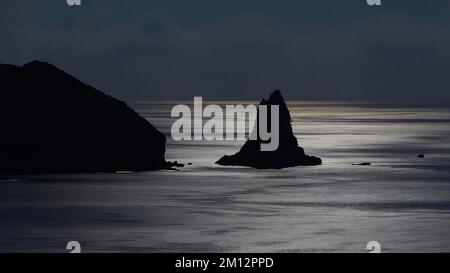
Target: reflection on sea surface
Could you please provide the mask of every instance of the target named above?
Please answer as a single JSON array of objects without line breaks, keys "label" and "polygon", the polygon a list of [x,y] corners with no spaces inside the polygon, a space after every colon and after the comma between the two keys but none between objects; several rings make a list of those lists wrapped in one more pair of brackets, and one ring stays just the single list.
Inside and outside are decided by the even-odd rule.
[{"label": "reflection on sea surface", "polygon": [[[431,252],[450,251],[450,138],[450,108],[387,106],[359,103],[289,103],[294,131],[307,153],[321,157],[325,161],[323,166],[289,168],[281,171],[216,166],[214,162],[223,155],[237,152],[243,141],[206,141],[175,142],[170,139],[170,128],[174,119],[170,118],[170,110],[174,103],[152,103],[140,102],[131,105],[168,136],[167,159],[194,164],[178,170],[140,173],[39,176],[2,178],[0,182],[0,251],[65,252],[66,243],[73,240],[80,241],[84,252],[111,251],[177,252],[181,251],[258,252],[365,252],[367,241],[380,241],[383,251]],[[362,162],[371,162],[372,166],[352,166]],[[427,155],[423,160],[416,157],[419,153]]]}]

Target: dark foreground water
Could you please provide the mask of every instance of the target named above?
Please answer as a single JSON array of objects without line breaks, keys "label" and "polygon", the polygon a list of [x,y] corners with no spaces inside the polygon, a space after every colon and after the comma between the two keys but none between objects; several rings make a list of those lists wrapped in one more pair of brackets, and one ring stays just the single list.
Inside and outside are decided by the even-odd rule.
[{"label": "dark foreground water", "polygon": [[[225,154],[233,154],[243,142],[167,142],[167,158],[193,164],[178,171],[165,171],[142,173],[71,175],[16,177],[0,181],[0,252],[14,251],[21,252],[65,252],[67,241],[80,241],[84,252],[281,252],[366,252],[366,242],[377,240],[385,252],[437,252],[450,251],[450,110],[445,108],[392,107],[352,103],[291,103],[290,108],[295,132],[306,152],[324,158],[324,165],[313,167],[298,167],[277,171],[215,166],[213,162]],[[132,105],[162,131],[169,133],[172,121],[169,117],[171,103],[152,104],[143,102]],[[372,166],[353,166],[351,163],[372,162]],[[425,153],[426,159],[416,158],[419,153]]]}]

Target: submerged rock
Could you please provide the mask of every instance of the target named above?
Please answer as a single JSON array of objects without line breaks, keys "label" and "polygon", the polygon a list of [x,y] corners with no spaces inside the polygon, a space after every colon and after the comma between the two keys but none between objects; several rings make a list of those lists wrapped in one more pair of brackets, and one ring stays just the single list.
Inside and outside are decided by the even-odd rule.
[{"label": "submerged rock", "polygon": [[312,156],[306,155],[302,147],[299,147],[297,139],[293,133],[291,123],[291,116],[284,100],[279,90],[275,90],[271,95],[268,100],[262,100],[259,105],[279,105],[279,119],[279,147],[274,151],[261,151],[261,143],[265,143],[258,136],[257,140],[247,140],[246,142],[239,152],[234,155],[228,156],[226,155],[217,161],[216,164],[226,166],[245,166],[263,169],[279,169],[296,166],[306,166],[321,165],[322,161],[320,158]]},{"label": "submerged rock", "polygon": [[358,166],[369,166],[373,165],[369,162],[365,162],[361,163],[357,163],[351,165]]},{"label": "submerged rock", "polygon": [[181,168],[185,166],[186,165],[178,162],[179,161],[170,162],[172,161],[167,161],[167,168],[179,167]]},{"label": "submerged rock", "polygon": [[21,67],[10,65],[0,65],[0,123],[2,130],[0,137],[0,174],[61,173],[132,171],[154,170],[166,168],[165,153],[165,136],[123,102],[106,95],[94,88],[83,83],[70,75],[47,63],[35,61]]},{"label": "submerged rock", "polygon": [[424,154],[420,154],[419,153],[418,158],[425,158],[425,155]]}]

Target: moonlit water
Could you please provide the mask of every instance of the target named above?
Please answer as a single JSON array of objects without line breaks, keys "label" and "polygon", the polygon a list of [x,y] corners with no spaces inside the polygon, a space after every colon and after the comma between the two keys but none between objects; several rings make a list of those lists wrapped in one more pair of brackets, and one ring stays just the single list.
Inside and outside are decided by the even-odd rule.
[{"label": "moonlit water", "polygon": [[[173,103],[149,103],[141,102],[131,105],[168,136],[167,159],[193,164],[177,171],[165,171],[138,173],[57,175],[0,178],[0,252],[64,252],[68,241],[80,241],[83,252],[367,252],[366,246],[369,241],[379,241],[384,252],[450,252],[450,108],[438,108],[391,106],[357,103],[289,103],[295,133],[307,153],[320,157],[325,161],[322,166],[292,168],[281,170],[257,170],[241,167],[221,167],[213,163],[223,155],[236,153],[243,141],[189,142],[175,142],[170,139],[170,111]],[[371,161],[372,166],[355,166],[351,164]],[[424,159],[416,158],[419,153],[426,154]]]}]

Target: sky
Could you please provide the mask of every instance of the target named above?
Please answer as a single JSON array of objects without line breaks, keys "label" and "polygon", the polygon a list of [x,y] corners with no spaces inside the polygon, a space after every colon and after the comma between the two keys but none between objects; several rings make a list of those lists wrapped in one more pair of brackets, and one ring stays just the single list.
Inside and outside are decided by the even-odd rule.
[{"label": "sky", "polygon": [[22,65],[33,60],[47,61],[108,94],[124,100],[192,100],[194,96],[201,96],[205,99],[242,99],[259,100],[279,88],[287,100],[356,100],[414,102],[450,102],[450,0],[382,0],[382,6],[368,6],[365,0],[142,0],[127,1],[119,0],[82,0],[81,7],[69,7],[64,0],[0,0],[0,63]]}]

